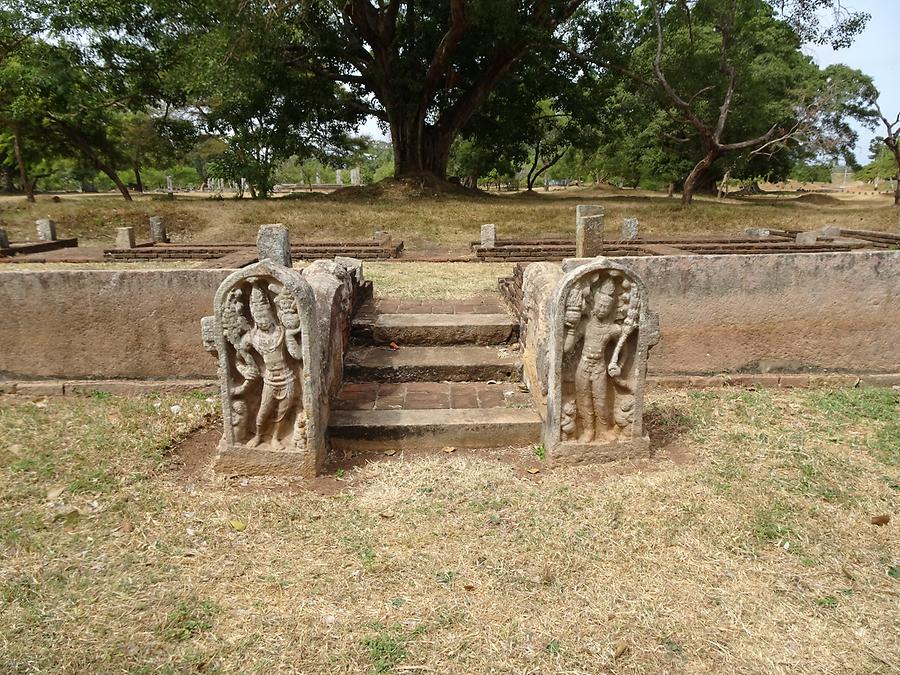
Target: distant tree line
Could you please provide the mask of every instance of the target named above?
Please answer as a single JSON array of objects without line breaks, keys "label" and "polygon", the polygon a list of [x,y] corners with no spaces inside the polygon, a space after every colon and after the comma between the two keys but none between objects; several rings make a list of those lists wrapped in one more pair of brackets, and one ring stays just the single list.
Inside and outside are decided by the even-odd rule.
[{"label": "distant tree line", "polygon": [[[781,180],[805,167],[853,161],[854,120],[882,131],[873,161],[900,174],[899,123],[878,107],[878,93],[868,75],[844,66],[817,67],[800,47],[809,42],[846,47],[859,35],[870,17],[847,9],[837,0],[494,0],[485,3],[462,0],[147,0],[143,2],[26,0],[0,11],[0,188],[33,196],[36,186],[116,187],[126,199],[170,175],[200,185],[212,178],[246,182],[253,197],[266,198],[280,179],[308,183],[340,166],[360,166],[369,182],[389,176],[427,182],[455,177],[474,188],[482,178],[518,177],[529,191],[547,180],[564,177],[680,190],[684,203],[723,180]],[[356,136],[360,124],[373,117],[390,136],[389,146]]]}]

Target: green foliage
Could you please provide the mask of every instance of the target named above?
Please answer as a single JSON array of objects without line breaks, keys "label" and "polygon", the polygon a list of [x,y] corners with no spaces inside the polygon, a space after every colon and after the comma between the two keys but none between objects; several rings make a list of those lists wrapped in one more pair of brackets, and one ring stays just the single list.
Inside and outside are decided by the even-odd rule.
[{"label": "green foliage", "polygon": [[815,164],[799,163],[794,166],[791,171],[789,176],[792,180],[809,183],[816,182],[827,183],[831,181],[832,166],[827,164]]},{"label": "green foliage", "polygon": [[163,627],[163,635],[169,641],[180,642],[188,640],[200,633],[212,629],[213,619],[222,609],[212,600],[201,600],[197,598],[191,598],[184,601],[179,601],[169,614]]}]

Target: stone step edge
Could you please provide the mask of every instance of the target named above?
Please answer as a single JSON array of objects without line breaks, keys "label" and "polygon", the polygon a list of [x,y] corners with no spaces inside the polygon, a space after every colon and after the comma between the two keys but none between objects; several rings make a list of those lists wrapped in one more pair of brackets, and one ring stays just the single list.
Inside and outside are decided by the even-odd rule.
[{"label": "stone step edge", "polygon": [[449,446],[465,448],[483,448],[528,445],[539,441],[542,424],[541,418],[533,409],[495,408],[491,409],[426,409],[347,411],[334,411],[328,424],[332,447],[339,450],[363,451],[385,449],[433,449]]},{"label": "stone step edge", "polygon": [[[900,388],[900,373],[862,374],[753,374],[706,376],[647,376],[648,385],[666,388],[715,388],[732,386],[736,387],[801,388],[834,386],[839,387],[869,387]],[[220,391],[217,380],[198,379],[146,380],[127,379],[105,380],[45,379],[35,380],[8,380],[0,380],[0,395],[46,396],[57,395],[85,395],[97,392],[113,394],[178,393],[202,391],[214,396]]]}]

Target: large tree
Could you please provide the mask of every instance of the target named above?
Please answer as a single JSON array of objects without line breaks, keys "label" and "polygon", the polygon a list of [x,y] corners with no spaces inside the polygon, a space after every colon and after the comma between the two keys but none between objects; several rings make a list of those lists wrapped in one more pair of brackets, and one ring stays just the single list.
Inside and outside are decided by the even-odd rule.
[{"label": "large tree", "polygon": [[[784,154],[795,144],[813,142],[832,146],[832,155],[845,150],[856,140],[848,126],[840,124],[845,105],[842,91],[800,51],[801,41],[793,24],[783,19],[765,0],[698,0],[694,2],[647,0],[642,10],[625,1],[621,14],[634,16],[620,25],[614,40],[596,40],[597,18],[587,17],[580,36],[567,47],[574,57],[621,76],[626,84],[620,97],[638,128],[654,129],[668,147],[659,161],[670,166],[665,171],[682,184],[682,202],[689,205],[697,189],[712,185],[718,174],[740,172],[747,176],[788,172],[790,165]],[[648,140],[642,129],[628,140]]]},{"label": "large tree", "polygon": [[445,178],[451,145],[459,133],[500,82],[522,57],[550,41],[558,27],[572,16],[585,0],[494,0],[490,2],[468,2],[464,0],[380,0],[350,0],[346,2],[300,3],[296,18],[307,40],[296,44],[295,63],[310,68],[324,78],[344,83],[355,94],[354,107],[380,120],[389,128],[394,148],[396,176],[424,175]]}]

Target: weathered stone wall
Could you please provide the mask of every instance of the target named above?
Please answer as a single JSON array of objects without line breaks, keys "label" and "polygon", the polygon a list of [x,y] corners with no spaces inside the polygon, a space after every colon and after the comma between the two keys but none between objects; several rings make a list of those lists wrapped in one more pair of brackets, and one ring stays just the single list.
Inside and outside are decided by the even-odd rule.
[{"label": "weathered stone wall", "polygon": [[[652,308],[659,313],[661,340],[651,353],[649,368],[652,375],[708,374],[726,372],[801,372],[900,373],[900,251],[867,251],[853,253],[648,257],[616,259],[634,269],[646,282]],[[526,266],[520,282],[514,277],[504,288],[525,323],[521,332],[526,339],[525,371],[534,391],[540,391],[545,380],[540,325],[530,325],[535,315],[544,314],[554,280],[587,260],[566,260],[561,267],[546,263]]]},{"label": "weathered stone wall", "polygon": [[[0,380],[65,379],[216,379],[216,361],[204,350],[200,337],[200,318],[212,314],[214,292],[232,270],[154,270],[78,271],[0,271]],[[326,387],[339,386],[343,352],[349,339],[350,309],[371,287],[361,286],[362,271],[340,264],[324,261],[309,273],[321,319],[323,349],[331,355]]]},{"label": "weathered stone wall", "polygon": [[57,378],[125,378],[129,379],[216,378],[216,362],[203,348],[200,340],[199,319],[212,313],[214,292],[230,270],[170,270],[64,271],[0,271],[0,377],[11,379]]},{"label": "weathered stone wall", "polygon": [[[662,340],[651,352],[650,375],[718,373],[728,371],[845,371],[855,373],[900,373],[900,252],[873,251],[853,253],[654,257],[621,259],[646,280],[652,308],[659,313]],[[215,379],[215,360],[202,349],[198,320],[212,312],[212,297],[229,270],[149,270],[81,271],[0,271],[0,379]]]}]

